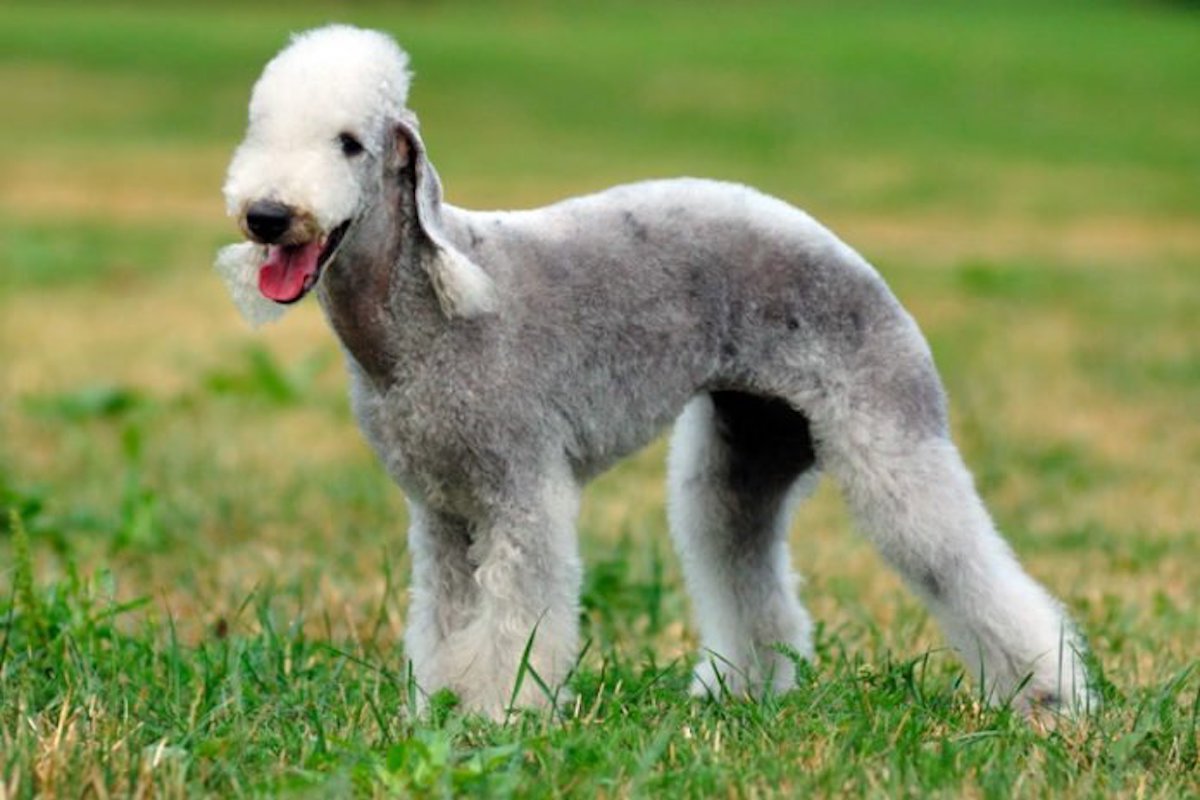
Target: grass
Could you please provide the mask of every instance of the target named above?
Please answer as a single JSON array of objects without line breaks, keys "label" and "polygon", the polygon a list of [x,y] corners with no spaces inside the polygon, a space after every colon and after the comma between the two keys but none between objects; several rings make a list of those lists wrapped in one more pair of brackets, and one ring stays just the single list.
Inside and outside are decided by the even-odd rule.
[{"label": "grass", "polygon": [[[757,4],[698,8],[693,4],[387,5],[104,3],[9,3],[0,8],[0,73],[7,104],[0,132],[0,741],[0,797],[150,795],[739,795],[1191,796],[1200,793],[1200,665],[1196,653],[1200,502],[1194,490],[1200,373],[1196,350],[1200,108],[1192,99],[1200,62],[1200,18],[1187,3]],[[391,29],[411,51],[418,74],[412,99],[452,200],[470,206],[522,206],[646,175],[700,174],[751,182],[808,208],[876,262],[928,335],[951,396],[956,434],[994,515],[1030,570],[1062,597],[1088,634],[1105,681],[1106,705],[1094,718],[1050,729],[977,704],[972,686],[923,611],[849,526],[835,490],[825,485],[799,515],[792,544],[806,602],[819,622],[817,656],[793,694],[761,703],[696,704],[684,698],[697,640],[663,520],[662,442],[603,477],[588,492],[581,517],[586,649],[561,714],[521,714],[500,726],[460,714],[448,696],[415,714],[401,648],[407,577],[403,502],[354,431],[335,345],[314,307],[302,307],[262,334],[245,332],[208,268],[214,248],[237,234],[222,215],[218,189],[255,74],[291,31],[334,18]]]}]

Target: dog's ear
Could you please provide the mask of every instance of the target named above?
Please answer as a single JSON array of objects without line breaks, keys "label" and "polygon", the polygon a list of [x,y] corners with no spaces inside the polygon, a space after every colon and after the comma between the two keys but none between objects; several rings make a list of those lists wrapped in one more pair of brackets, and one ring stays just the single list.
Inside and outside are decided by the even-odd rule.
[{"label": "dog's ear", "polygon": [[495,288],[491,279],[482,268],[455,247],[447,238],[442,227],[442,190],[437,174],[427,157],[423,143],[418,133],[415,117],[395,121],[393,141],[394,157],[399,165],[413,176],[412,209],[421,232],[430,246],[420,254],[442,309],[448,317],[472,317],[496,310]]}]

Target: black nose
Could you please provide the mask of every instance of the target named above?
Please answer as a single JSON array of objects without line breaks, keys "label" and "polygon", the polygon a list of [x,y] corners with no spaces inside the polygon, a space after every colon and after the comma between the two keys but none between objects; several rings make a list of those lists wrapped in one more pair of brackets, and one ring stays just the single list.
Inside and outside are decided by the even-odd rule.
[{"label": "black nose", "polygon": [[291,209],[287,206],[274,201],[256,201],[249,206],[246,212],[246,226],[253,237],[263,244],[275,243],[290,227],[293,215]]}]

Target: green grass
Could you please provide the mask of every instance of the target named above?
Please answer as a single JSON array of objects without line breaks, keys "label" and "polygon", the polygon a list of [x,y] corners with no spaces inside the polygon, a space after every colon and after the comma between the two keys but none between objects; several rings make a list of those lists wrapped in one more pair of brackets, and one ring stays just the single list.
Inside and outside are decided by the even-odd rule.
[{"label": "green grass", "polygon": [[[981,710],[944,652],[900,658],[825,628],[818,635],[819,667],[803,669],[797,691],[759,703],[686,702],[687,669],[677,660],[660,664],[649,651],[632,658],[614,650],[601,653],[571,683],[576,697],[558,714],[517,713],[503,726],[458,714],[452,697],[438,696],[423,714],[413,713],[414,689],[394,647],[369,638],[350,641],[308,635],[300,622],[280,617],[274,603],[305,605],[304,597],[279,597],[297,590],[267,586],[246,597],[231,620],[222,619],[201,644],[186,645],[177,640],[170,608],[130,626],[122,619],[151,601],[115,602],[111,573],[84,580],[73,569],[49,591],[32,583],[25,535],[16,525],[14,582],[1,654],[7,697],[20,698],[5,712],[5,772],[64,795],[95,782],[117,793],[269,794],[315,787],[323,793],[484,794],[488,796],[663,792],[681,796],[746,793],[887,795],[968,791],[988,797],[1007,797],[1021,784],[1083,796],[1141,791],[1168,797],[1195,785],[1200,699],[1191,669],[1126,694],[1108,687],[1108,708],[1094,719],[1046,733],[1006,710]],[[629,608],[588,602],[587,631],[603,636],[606,616]],[[665,585],[629,585],[611,571],[603,592],[671,593]],[[379,628],[393,600],[386,593],[376,613]]]},{"label": "green grass", "polygon": [[[1,6],[0,243],[0,796],[450,796],[1193,796],[1200,794],[1199,499],[1193,488],[1200,447],[1197,341],[1200,185],[1200,17],[1189,3],[1030,3],[454,4],[29,3]],[[698,174],[750,182],[807,207],[875,261],[928,335],[951,397],[956,436],[996,519],[1030,571],[1063,598],[1088,635],[1104,684],[1105,706],[1091,718],[1050,727],[978,705],[973,686],[923,610],[850,527],[834,487],[824,486],[799,516],[791,545],[818,628],[816,663],[803,667],[796,692],[759,703],[690,701],[685,695],[697,636],[664,525],[662,442],[597,481],[581,511],[584,652],[559,713],[517,713],[503,726],[460,714],[449,696],[416,713],[401,646],[408,574],[404,503],[353,428],[338,351],[315,308],[304,306],[262,333],[246,332],[208,269],[214,247],[236,236],[218,197],[224,165],[241,132],[250,83],[289,32],[337,18],[388,28],[411,52],[417,73],[412,99],[451,199],[466,205],[524,206],[646,175]]]}]

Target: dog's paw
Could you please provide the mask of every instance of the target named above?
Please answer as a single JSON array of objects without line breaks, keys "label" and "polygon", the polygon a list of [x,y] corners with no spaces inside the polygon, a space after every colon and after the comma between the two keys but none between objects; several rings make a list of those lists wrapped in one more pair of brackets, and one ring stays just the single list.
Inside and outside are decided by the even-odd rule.
[{"label": "dog's paw", "polygon": [[1079,683],[1072,682],[1070,686],[1055,686],[1051,688],[1033,685],[1024,687],[1013,699],[1013,706],[1031,720],[1044,722],[1059,717],[1084,717],[1099,710],[1101,703],[1098,693],[1086,683],[1081,675]]},{"label": "dog's paw", "polygon": [[796,663],[787,653],[773,651],[765,658],[759,659],[749,666],[742,666],[707,652],[695,668],[689,694],[697,698],[720,699],[728,698],[745,699],[758,699],[768,695],[779,694],[792,690],[796,685]]}]

